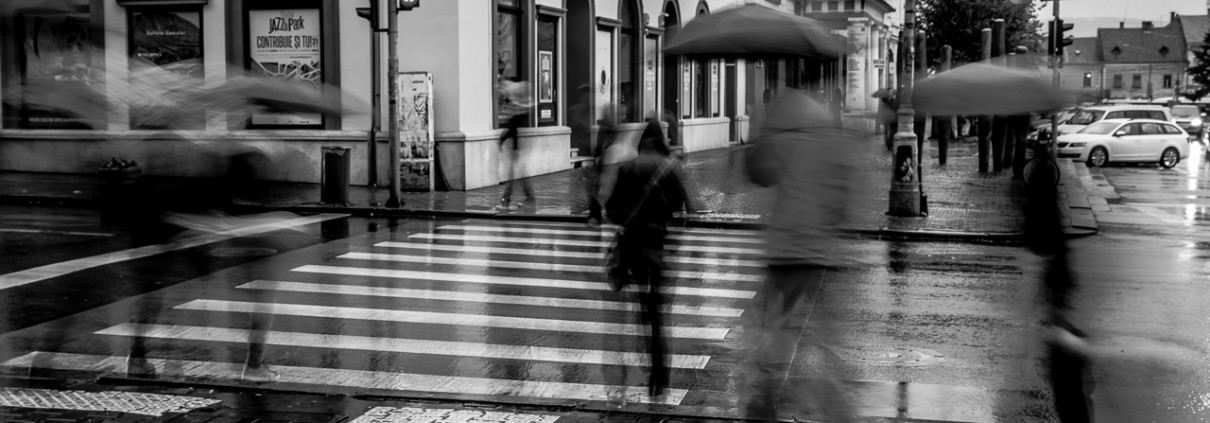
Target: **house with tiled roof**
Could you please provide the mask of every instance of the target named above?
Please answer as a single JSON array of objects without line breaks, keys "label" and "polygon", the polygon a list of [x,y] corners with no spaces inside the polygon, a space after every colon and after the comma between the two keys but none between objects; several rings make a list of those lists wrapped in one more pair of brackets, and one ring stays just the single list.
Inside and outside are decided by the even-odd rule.
[{"label": "house with tiled roof", "polygon": [[1178,19],[1163,27],[1156,27],[1150,22],[1144,22],[1141,28],[1098,28],[1099,49],[1104,65],[1104,77],[1108,98],[1115,99],[1148,99],[1176,96],[1181,81],[1185,80],[1185,73],[1188,65],[1186,37]]},{"label": "house with tiled roof", "polygon": [[1104,64],[1099,47],[1098,38],[1094,37],[1074,38],[1072,45],[1064,47],[1064,65],[1060,73],[1061,77],[1060,82],[1062,91],[1068,94],[1076,103],[1095,102],[1101,99],[1105,88],[1104,69]]}]

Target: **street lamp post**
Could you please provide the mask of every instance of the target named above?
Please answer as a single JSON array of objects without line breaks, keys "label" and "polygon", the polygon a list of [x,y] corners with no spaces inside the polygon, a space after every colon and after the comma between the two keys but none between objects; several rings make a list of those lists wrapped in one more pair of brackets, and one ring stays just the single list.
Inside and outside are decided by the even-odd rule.
[{"label": "street lamp post", "polygon": [[892,153],[892,178],[889,196],[889,207],[888,214],[898,216],[919,216],[921,205],[921,188],[918,177],[917,148],[917,137],[914,131],[915,114],[911,101],[915,60],[915,0],[904,0],[904,25],[900,41],[902,53],[899,62],[899,84],[898,132],[894,135]]}]

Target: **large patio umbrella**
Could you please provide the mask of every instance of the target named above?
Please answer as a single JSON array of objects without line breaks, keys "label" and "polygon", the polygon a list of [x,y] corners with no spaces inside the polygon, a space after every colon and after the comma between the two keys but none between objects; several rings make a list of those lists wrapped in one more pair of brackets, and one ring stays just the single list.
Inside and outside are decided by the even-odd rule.
[{"label": "large patio umbrella", "polygon": [[913,106],[917,111],[937,115],[1011,115],[1060,108],[1064,102],[1058,90],[1047,80],[1030,71],[976,61],[916,82],[913,95]]},{"label": "large patio umbrella", "polygon": [[826,25],[816,20],[781,12],[770,8],[753,4],[726,10],[695,18],[687,23],[663,49],[668,54],[724,56],[731,55],[794,56],[835,59],[844,52],[845,44],[842,39],[829,33]]}]

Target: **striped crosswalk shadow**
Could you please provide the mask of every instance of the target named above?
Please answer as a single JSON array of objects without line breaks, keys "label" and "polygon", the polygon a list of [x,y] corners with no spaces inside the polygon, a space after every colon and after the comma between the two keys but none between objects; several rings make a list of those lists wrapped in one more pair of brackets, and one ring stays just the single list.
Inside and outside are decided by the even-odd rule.
[{"label": "striped crosswalk shadow", "polygon": [[[690,390],[676,385],[666,396],[649,398],[646,386],[621,386],[603,376],[606,369],[641,368],[650,363],[642,341],[649,329],[635,317],[639,308],[632,295],[615,294],[602,277],[603,251],[612,243],[610,230],[552,223],[467,221],[460,224],[440,225],[429,232],[379,238],[282,267],[234,284],[234,292],[208,293],[169,307],[170,317],[151,323],[121,323],[96,330],[96,336],[155,339],[156,345],[211,345],[217,349],[237,348],[255,336],[248,328],[223,326],[253,316],[272,316],[278,327],[255,333],[271,351],[320,351],[376,357],[396,357],[402,362],[433,360],[476,360],[506,367],[575,366],[574,374],[595,376],[574,380],[516,380],[527,376],[493,374],[456,366],[375,368],[376,359],[358,361],[356,368],[324,368],[332,365],[300,359],[282,364],[269,363],[280,376],[279,382],[372,389],[419,391],[432,394],[493,395],[607,402],[622,395],[629,401],[680,405]],[[763,277],[759,236],[751,231],[675,229],[667,253],[666,285],[659,288],[673,299],[661,309],[673,317],[664,332],[678,347],[668,359],[677,373],[707,371],[719,343],[726,342]],[[182,372],[181,378],[240,381],[241,363],[153,359],[156,368]],[[53,369],[106,372],[124,370],[124,357],[63,352],[46,354]],[[397,329],[387,334],[365,328],[384,324]],[[10,366],[30,362],[28,355],[4,363]],[[555,339],[578,339],[568,344],[551,343]],[[639,293],[642,287],[630,285],[626,292]]]}]

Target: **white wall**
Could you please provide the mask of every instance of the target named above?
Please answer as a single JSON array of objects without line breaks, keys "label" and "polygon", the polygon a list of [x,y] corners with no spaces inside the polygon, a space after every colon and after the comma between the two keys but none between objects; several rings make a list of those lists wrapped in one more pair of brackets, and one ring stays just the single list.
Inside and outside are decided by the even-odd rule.
[{"label": "white wall", "polygon": [[426,2],[419,8],[399,15],[399,42],[400,71],[427,71],[433,73],[435,128],[436,132],[444,132],[491,129],[494,88],[492,65],[492,22],[494,3],[481,0],[442,0]]},{"label": "white wall", "polygon": [[[356,14],[356,7],[368,7],[368,1],[339,1],[338,6],[338,22],[339,58],[332,58],[327,60],[339,60],[340,88],[348,95],[370,105],[372,97],[370,31],[370,23]],[[368,130],[370,126],[371,116],[367,114],[347,114],[342,116],[341,130]],[[384,113],[382,122],[386,122],[385,117],[386,109],[384,105],[380,110]],[[382,85],[385,89],[385,78]],[[386,37],[381,40],[385,44]]]},{"label": "white wall", "polygon": [[[115,80],[126,77],[129,69],[127,35],[127,20],[126,9],[113,2],[104,2],[104,18],[106,29],[104,36],[105,54],[105,66],[106,80]],[[109,106],[108,121],[108,130],[129,130],[129,111],[128,106],[110,101]],[[106,84],[107,98],[117,98],[119,87],[114,84]]]},{"label": "white wall", "polygon": [[[226,55],[227,49],[226,12],[226,1],[216,1],[204,6],[202,10],[204,77],[206,85],[216,85],[221,84],[227,79]],[[227,129],[226,111],[209,108],[206,112],[206,129],[222,131]],[[106,48],[110,47],[107,41]]]}]

